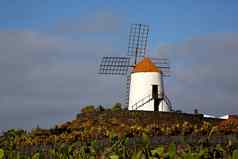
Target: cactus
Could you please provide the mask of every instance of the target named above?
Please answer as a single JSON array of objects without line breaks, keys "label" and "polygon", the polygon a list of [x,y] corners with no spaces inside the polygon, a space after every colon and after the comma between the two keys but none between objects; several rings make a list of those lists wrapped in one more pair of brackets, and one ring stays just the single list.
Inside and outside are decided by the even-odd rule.
[{"label": "cactus", "polygon": [[38,152],[36,153],[32,156],[32,159],[40,159],[40,153]]},{"label": "cactus", "polygon": [[117,155],[112,155],[111,154],[110,159],[119,159],[119,156]]},{"label": "cactus", "polygon": [[152,156],[157,157],[163,157],[164,155],[164,149],[163,145],[158,146],[156,149],[151,150]]},{"label": "cactus", "polygon": [[232,159],[238,159],[238,149],[237,149],[233,151],[232,155]]},{"label": "cactus", "polygon": [[170,159],[174,159],[176,155],[176,145],[173,143],[169,145],[168,151],[168,155]]},{"label": "cactus", "polygon": [[3,159],[4,155],[4,150],[2,149],[0,149],[0,159]]}]

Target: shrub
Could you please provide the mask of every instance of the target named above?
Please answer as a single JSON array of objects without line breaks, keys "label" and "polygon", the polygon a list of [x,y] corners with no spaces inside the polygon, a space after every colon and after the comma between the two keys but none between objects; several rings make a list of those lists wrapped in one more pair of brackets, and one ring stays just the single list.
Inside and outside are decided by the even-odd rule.
[{"label": "shrub", "polygon": [[122,104],[120,103],[115,103],[112,107],[112,111],[121,111],[122,109]]},{"label": "shrub", "polygon": [[105,108],[101,105],[99,105],[96,109],[97,112],[100,112],[105,111]]},{"label": "shrub", "polygon": [[92,113],[96,111],[95,107],[92,105],[88,105],[84,107],[81,109],[82,114],[83,113]]}]

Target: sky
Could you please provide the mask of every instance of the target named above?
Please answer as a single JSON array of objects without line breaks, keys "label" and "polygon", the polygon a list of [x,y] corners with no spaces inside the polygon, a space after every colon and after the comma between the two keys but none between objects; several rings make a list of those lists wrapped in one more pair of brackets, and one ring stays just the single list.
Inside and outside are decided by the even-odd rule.
[{"label": "sky", "polygon": [[123,102],[125,97],[125,76],[103,76],[97,74],[101,56],[125,56],[127,52],[128,38],[128,32],[131,24],[140,23],[149,25],[150,29],[147,53],[148,56],[169,58],[171,67],[171,76],[165,79],[165,91],[172,103],[175,110],[181,110],[185,112],[191,112],[195,109],[202,113],[213,115],[238,114],[238,74],[236,68],[238,68],[238,1],[232,0],[227,1],[223,0],[149,0],[112,1],[98,0],[66,0],[0,0],[0,114],[0,130],[4,131],[11,128],[19,128],[30,129],[37,126],[48,128],[66,121],[72,120],[83,106],[90,104],[109,106],[116,102]]}]

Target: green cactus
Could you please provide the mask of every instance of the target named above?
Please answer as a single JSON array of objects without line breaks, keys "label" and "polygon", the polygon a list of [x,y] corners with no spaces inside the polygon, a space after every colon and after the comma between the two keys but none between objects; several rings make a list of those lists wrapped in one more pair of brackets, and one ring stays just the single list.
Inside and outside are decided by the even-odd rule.
[{"label": "green cactus", "polygon": [[40,159],[40,153],[38,152],[36,153],[32,156],[32,159]]},{"label": "green cactus", "polygon": [[169,145],[168,151],[168,155],[170,159],[174,159],[176,155],[176,145],[173,143]]},{"label": "green cactus", "polygon": [[152,150],[151,149],[152,156],[157,157],[163,157],[164,152],[164,148],[163,145],[160,145],[160,146]]},{"label": "green cactus", "polygon": [[233,151],[232,155],[232,159],[238,159],[238,149],[237,149]]},{"label": "green cactus", "polygon": [[117,155],[112,155],[111,154],[110,159],[119,159],[119,156]]},{"label": "green cactus", "polygon": [[2,149],[0,149],[0,159],[3,159],[4,155],[4,150]]},{"label": "green cactus", "polygon": [[143,151],[141,150],[137,152],[135,150],[133,154],[132,153],[132,158],[130,159],[141,159],[143,155]]}]

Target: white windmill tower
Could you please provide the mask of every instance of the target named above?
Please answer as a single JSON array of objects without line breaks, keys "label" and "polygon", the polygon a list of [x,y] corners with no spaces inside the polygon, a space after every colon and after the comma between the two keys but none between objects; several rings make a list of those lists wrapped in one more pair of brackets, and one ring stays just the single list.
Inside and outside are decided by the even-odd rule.
[{"label": "white windmill tower", "polygon": [[128,109],[131,110],[135,110],[154,111],[171,111],[171,105],[168,99],[167,100],[164,94],[163,77],[162,72],[159,67],[157,67],[148,57],[144,57],[140,62],[136,64],[132,71],[131,76],[130,88],[129,101],[129,105]]},{"label": "white windmill tower", "polygon": [[149,30],[149,26],[140,24],[133,24],[131,27],[129,37],[128,56],[122,57],[103,57],[100,65],[99,74],[110,75],[127,75],[128,82],[127,83],[127,102],[128,110],[133,110],[156,111],[171,111],[171,104],[164,92],[163,81],[163,77],[168,75],[169,66],[168,65],[168,59],[164,58],[153,58],[145,57],[147,46],[147,42]]}]

